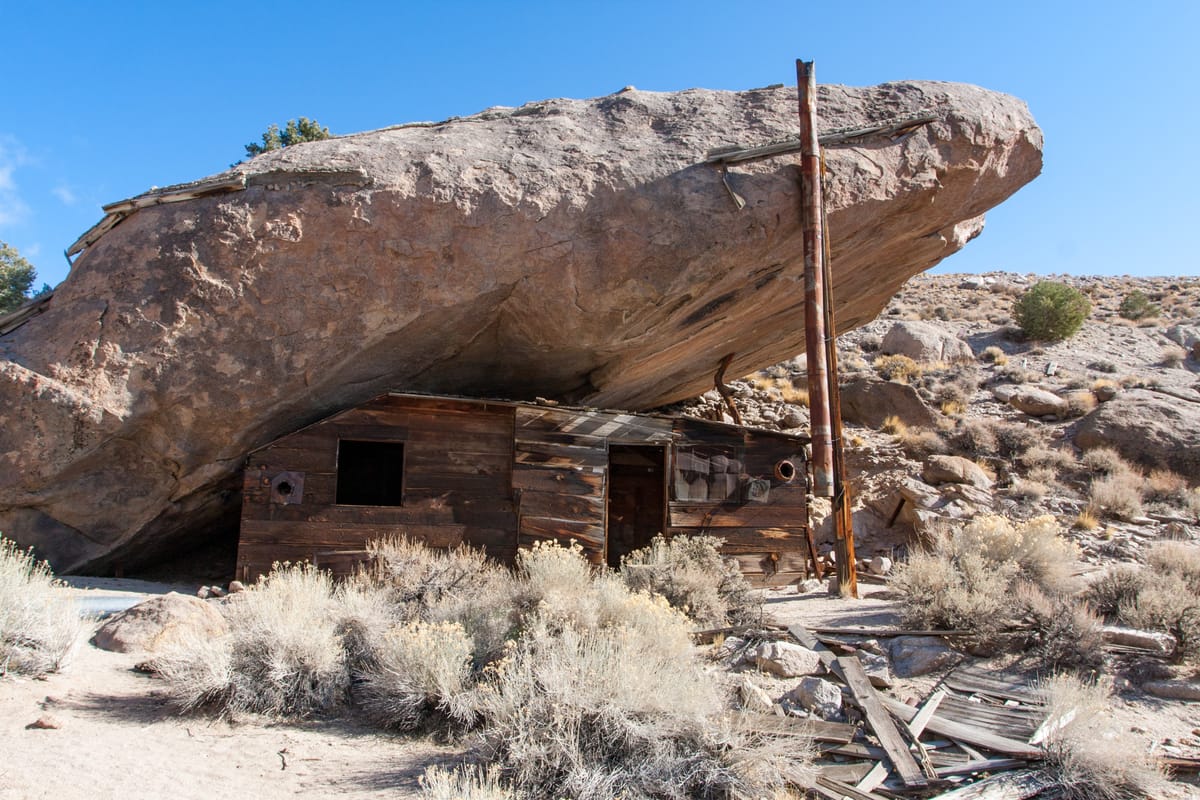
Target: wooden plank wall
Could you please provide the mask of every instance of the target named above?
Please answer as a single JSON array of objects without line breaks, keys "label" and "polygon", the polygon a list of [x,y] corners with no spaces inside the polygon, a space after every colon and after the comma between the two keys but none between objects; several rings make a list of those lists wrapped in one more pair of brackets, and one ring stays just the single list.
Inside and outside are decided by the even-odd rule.
[{"label": "wooden plank wall", "polygon": [[[807,548],[805,532],[808,523],[805,452],[799,443],[786,437],[706,425],[681,418],[674,425],[678,437],[675,470],[670,481],[672,491],[669,512],[672,535],[713,535],[725,540],[724,552],[738,559],[744,574],[754,582],[775,585],[789,582],[806,575]],[[728,498],[704,500],[685,499],[689,487],[680,471],[689,466],[687,454],[692,446],[736,460],[746,476],[767,481],[770,488],[766,502],[749,501],[739,492]],[[798,476],[789,483],[775,478],[775,464],[784,459],[792,461]]]},{"label": "wooden plank wall", "polygon": [[516,409],[513,475],[513,485],[519,512],[519,546],[526,547],[545,539],[572,539],[580,542],[592,563],[603,564],[605,556],[605,505],[609,442],[652,443],[670,443],[672,436],[669,420],[616,413],[522,406]]},{"label": "wooden plank wall", "polygon": [[[386,396],[285,437],[252,455],[245,472],[241,535],[238,556],[238,577],[248,580],[269,570],[272,562],[307,560],[340,573],[350,571],[362,557],[367,540],[403,534],[443,548],[464,542],[485,548],[497,559],[510,560],[515,556],[517,519],[511,488],[512,470],[513,406],[437,398]],[[340,506],[336,504],[336,464],[339,439],[405,442],[405,478],[403,506]],[[288,505],[270,502],[270,479],[281,470],[304,473],[303,503]]]}]

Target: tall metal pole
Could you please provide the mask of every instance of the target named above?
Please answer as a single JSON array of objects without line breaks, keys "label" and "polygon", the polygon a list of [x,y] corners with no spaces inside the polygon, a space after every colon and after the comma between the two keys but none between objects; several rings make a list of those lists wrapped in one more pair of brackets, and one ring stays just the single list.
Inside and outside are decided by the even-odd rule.
[{"label": "tall metal pole", "polygon": [[829,497],[834,496],[833,453],[828,386],[824,304],[823,233],[822,214],[823,206],[820,170],[820,149],[816,119],[816,84],[813,63],[796,60],[801,134],[801,215],[805,272],[805,336],[812,446],[814,496]]}]

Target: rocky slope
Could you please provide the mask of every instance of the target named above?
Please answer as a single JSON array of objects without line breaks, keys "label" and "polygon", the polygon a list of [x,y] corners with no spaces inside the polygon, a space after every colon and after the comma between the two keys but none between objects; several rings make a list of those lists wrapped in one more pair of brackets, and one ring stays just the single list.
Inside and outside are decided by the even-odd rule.
[{"label": "rocky slope", "polygon": [[[1148,544],[1166,539],[1200,540],[1200,310],[1200,278],[1060,278],[1086,292],[1093,310],[1077,335],[1057,343],[1026,342],[1012,321],[1012,303],[1039,277],[995,272],[987,276],[923,275],[909,280],[878,320],[838,338],[859,556],[902,556],[917,534],[940,522],[996,513],[1019,520],[1050,513],[1079,545],[1085,562],[1136,561]],[[808,425],[803,358],[770,367],[733,384],[740,411],[748,422],[801,431]],[[1155,307],[1139,320],[1126,319],[1118,312],[1123,300],[1136,290],[1145,293]],[[984,469],[986,481],[950,476],[936,466],[947,456]],[[714,419],[725,413],[716,391],[677,408]]]},{"label": "rocky slope", "polygon": [[[722,357],[733,352],[732,375],[788,358],[803,346],[801,269],[796,154],[720,169],[704,161],[711,148],[757,145],[797,135],[795,89],[780,87],[734,93],[700,90],[663,94],[627,90],[594,100],[552,100],[435,124],[411,125],[291,147],[252,159],[218,181],[232,190],[164,204],[161,192],[126,205],[132,212],[85,250],[43,314],[0,338],[0,529],[67,570],[136,563],[232,524],[241,462],[248,450],[390,388],[532,399],[536,395],[637,410],[703,392]],[[848,329],[872,319],[902,282],[960,248],[982,228],[984,213],[1039,174],[1042,136],[1022,101],[975,87],[940,83],[898,83],[869,88],[821,87],[820,106],[825,131],[922,116],[934,119],[904,137],[874,136],[827,148],[827,191],[839,318]]]}]

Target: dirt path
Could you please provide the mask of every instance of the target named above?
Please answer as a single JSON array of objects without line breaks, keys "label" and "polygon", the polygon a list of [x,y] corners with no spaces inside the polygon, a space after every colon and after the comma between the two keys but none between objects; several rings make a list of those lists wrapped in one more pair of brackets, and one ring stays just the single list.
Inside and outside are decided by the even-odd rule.
[{"label": "dirt path", "polygon": [[[179,717],[166,703],[159,680],[131,669],[143,656],[112,653],[94,648],[83,641],[66,671],[43,680],[0,678],[0,799],[135,800],[154,798],[209,800],[218,796],[392,798],[417,797],[417,778],[429,763],[453,757],[454,752],[426,741],[395,737],[343,720],[283,725],[255,719],[235,724],[198,717]],[[55,730],[26,728],[40,718],[51,718],[61,726]]]}]

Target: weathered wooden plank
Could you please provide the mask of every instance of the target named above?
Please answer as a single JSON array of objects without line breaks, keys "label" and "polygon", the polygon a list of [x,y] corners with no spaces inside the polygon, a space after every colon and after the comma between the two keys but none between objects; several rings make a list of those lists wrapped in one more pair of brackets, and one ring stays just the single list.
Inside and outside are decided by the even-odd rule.
[{"label": "weathered wooden plank", "polygon": [[767,528],[689,528],[681,526],[671,526],[672,530],[693,531],[721,538],[725,541],[724,552],[732,554],[762,552],[780,554],[784,552],[808,552],[803,528],[795,528],[787,529],[775,527]]},{"label": "weathered wooden plank", "polygon": [[1040,771],[1026,770],[1019,772],[1006,772],[938,795],[930,800],[1027,800],[1056,785],[1056,778],[1046,772]]},{"label": "weathered wooden plank", "polygon": [[[1044,756],[1040,750],[1021,741],[998,735],[992,732],[942,718],[936,712],[927,722],[925,730],[930,731],[972,745],[984,748],[994,752],[1032,760],[1039,760]],[[886,696],[880,696],[880,700],[889,711],[905,722],[911,721],[917,713],[916,709]]]},{"label": "weathered wooden plank", "polygon": [[884,800],[883,796],[867,791],[862,791],[851,785],[835,779],[819,775],[815,778],[817,786],[832,793],[825,796],[842,800],[849,798],[853,800]]},{"label": "weathered wooden plank", "polygon": [[1026,739],[1033,734],[1046,716],[1046,708],[1042,706],[1032,707],[1018,707],[1000,706],[974,702],[958,697],[948,697],[941,705],[937,714],[944,718],[994,730],[1002,735],[1019,734]]},{"label": "weathered wooden plank", "polygon": [[592,521],[580,520],[566,520],[542,517],[533,517],[521,515],[519,526],[520,536],[535,539],[547,539],[570,538],[591,544],[602,549],[605,539],[605,531],[601,519]]},{"label": "weathered wooden plank", "polygon": [[1004,699],[1010,699],[1039,706],[1044,703],[1044,698],[1035,688],[1021,682],[999,678],[970,667],[959,667],[946,677],[945,683],[949,688],[966,693],[980,693]]},{"label": "weathered wooden plank", "polygon": [[909,787],[925,787],[928,782],[896,727],[895,722],[880,701],[859,660],[854,656],[837,657],[846,683],[856,703],[862,708],[868,724],[886,751],[893,767],[904,784]]},{"label": "weathered wooden plank", "polygon": [[[783,582],[802,578],[806,573],[806,557],[799,551],[787,551],[771,554],[763,552],[753,553],[730,553],[723,550],[723,554],[737,561],[741,570],[747,577],[760,576],[773,580],[777,577]],[[672,529],[671,534],[699,534],[704,532]],[[769,555],[777,555],[779,560],[772,560]]]},{"label": "weathered wooden plank", "polygon": [[[878,762],[852,762],[828,764],[820,764],[816,767],[818,775],[845,783],[856,784],[862,781],[873,769],[880,766]],[[870,791],[871,787],[865,789],[860,785],[854,787],[862,791]],[[884,771],[886,775],[886,767]]]},{"label": "weathered wooden plank", "polygon": [[553,463],[572,464],[589,467],[606,467],[608,463],[608,454],[606,448],[550,443],[541,443],[526,441],[520,441],[515,444],[514,453],[517,461],[526,464]]},{"label": "weathered wooden plank", "polygon": [[602,495],[604,484],[604,473],[570,469],[542,468],[515,464],[512,474],[512,485],[514,489],[554,492],[584,496],[591,495]]},{"label": "weathered wooden plank", "polygon": [[868,771],[860,778],[855,786],[857,790],[868,792],[872,791],[886,781],[891,772],[884,760],[876,760]]},{"label": "weathered wooden plank", "polygon": [[670,502],[670,524],[675,527],[714,528],[804,528],[807,523],[807,515],[803,507],[748,504],[737,506],[713,505],[701,505],[680,501]]},{"label": "weathered wooden plank", "polygon": [[930,719],[938,709],[947,696],[947,691],[939,689],[925,701],[912,719],[907,722],[908,727],[914,737],[920,737],[924,731]]},{"label": "weathered wooden plank", "polygon": [[940,778],[972,774],[980,772],[995,772],[1016,769],[1026,766],[1028,762],[1020,759],[993,758],[981,760],[969,760],[962,763],[937,767],[937,773]]},{"label": "weathered wooden plank", "polygon": [[521,514],[533,517],[546,517],[564,519],[603,519],[604,509],[603,497],[597,495],[583,496],[537,491],[522,491],[519,500]]}]

